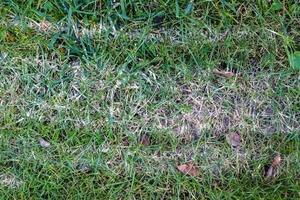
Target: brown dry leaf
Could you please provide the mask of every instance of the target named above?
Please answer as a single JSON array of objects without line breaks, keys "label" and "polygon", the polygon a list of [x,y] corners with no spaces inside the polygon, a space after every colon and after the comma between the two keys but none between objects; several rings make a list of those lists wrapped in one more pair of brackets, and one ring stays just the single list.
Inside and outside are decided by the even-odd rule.
[{"label": "brown dry leaf", "polygon": [[150,144],[150,139],[148,135],[147,134],[143,134],[140,138],[140,143],[145,146],[151,145]]},{"label": "brown dry leaf", "polygon": [[280,170],[278,170],[282,162],[282,159],[280,155],[278,153],[273,159],[271,165],[270,165],[266,168],[265,175],[268,178],[272,178],[276,176],[277,174],[278,176],[279,171]]},{"label": "brown dry leaf", "polygon": [[272,167],[274,166],[269,166],[265,172],[265,176],[268,178],[271,177],[275,177],[276,173],[276,170]]},{"label": "brown dry leaf", "polygon": [[264,174],[266,178],[272,178],[276,177],[279,173],[279,168],[277,167],[275,167],[271,165],[270,165],[266,167],[265,170],[265,174]]},{"label": "brown dry leaf", "polygon": [[237,133],[232,133],[228,135],[227,136],[226,138],[228,143],[234,148],[239,148],[241,145],[241,138],[239,134]]},{"label": "brown dry leaf", "polygon": [[187,174],[193,176],[199,176],[200,172],[199,167],[198,168],[195,164],[191,163],[186,163],[188,164],[184,164],[177,166],[177,169],[181,172],[185,174]]},{"label": "brown dry leaf", "polygon": [[232,72],[228,71],[221,70],[215,69],[213,71],[214,75],[215,74],[226,77],[226,78],[230,78],[236,75]]},{"label": "brown dry leaf", "polygon": [[43,147],[47,148],[51,146],[51,144],[49,142],[42,138],[40,138],[39,141],[40,145]]},{"label": "brown dry leaf", "polygon": [[277,167],[281,165],[282,159],[280,155],[278,153],[274,158],[272,162],[272,166],[275,167]]}]

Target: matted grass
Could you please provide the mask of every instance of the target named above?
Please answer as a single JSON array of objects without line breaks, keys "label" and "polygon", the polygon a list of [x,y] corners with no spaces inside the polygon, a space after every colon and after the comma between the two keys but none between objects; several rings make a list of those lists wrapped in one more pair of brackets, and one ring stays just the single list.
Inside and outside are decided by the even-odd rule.
[{"label": "matted grass", "polygon": [[[297,1],[255,1],[250,3],[231,1],[85,1],[0,1],[0,196],[6,199],[105,199],[299,199],[300,138],[299,133],[300,102],[299,71],[289,64],[289,55],[300,50],[300,7]],[[200,168],[200,176],[194,177],[180,173],[177,169],[178,164],[192,162]],[[265,177],[264,172],[278,153],[283,159],[275,177]],[[238,133],[241,137],[241,148],[237,153],[225,139],[230,133]],[[215,69],[233,72],[231,79],[214,74]],[[148,142],[140,142],[145,135]]]}]

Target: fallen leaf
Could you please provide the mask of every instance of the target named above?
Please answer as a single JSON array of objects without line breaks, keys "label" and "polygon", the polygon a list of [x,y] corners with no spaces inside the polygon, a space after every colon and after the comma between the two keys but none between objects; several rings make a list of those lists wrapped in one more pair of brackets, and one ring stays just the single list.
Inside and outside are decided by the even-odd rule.
[{"label": "fallen leaf", "polygon": [[241,145],[241,138],[239,134],[237,133],[232,133],[228,135],[227,136],[226,138],[228,143],[234,148],[239,148]]},{"label": "fallen leaf", "polygon": [[151,145],[150,144],[150,139],[148,135],[147,134],[143,134],[140,138],[140,143],[145,146]]},{"label": "fallen leaf", "polygon": [[275,167],[271,165],[270,165],[266,167],[265,170],[265,177],[268,178],[272,178],[276,177],[279,173],[279,168],[277,167]]},{"label": "fallen leaf", "polygon": [[47,141],[42,138],[40,138],[39,141],[40,145],[43,147],[47,148],[51,146],[51,144]]},{"label": "fallen leaf", "polygon": [[192,163],[186,163],[188,164],[184,164],[177,166],[177,169],[181,172],[185,174],[187,174],[193,176],[199,176],[200,172],[199,168],[195,165]]},{"label": "fallen leaf", "polygon": [[272,166],[275,167],[281,166],[280,165],[282,161],[282,159],[280,155],[278,153],[274,158],[272,162]]},{"label": "fallen leaf", "polygon": [[230,78],[236,75],[232,72],[223,70],[214,69],[213,72],[214,73],[218,75],[223,76],[227,78]]},{"label": "fallen leaf", "polygon": [[274,166],[269,166],[266,171],[265,174],[265,175],[267,178],[274,177],[276,173],[275,171],[277,171],[272,167]]},{"label": "fallen leaf", "polygon": [[273,159],[271,164],[266,167],[265,173],[265,177],[270,178],[276,177],[275,176],[279,173],[278,169],[282,162],[282,159],[280,155],[278,153]]}]

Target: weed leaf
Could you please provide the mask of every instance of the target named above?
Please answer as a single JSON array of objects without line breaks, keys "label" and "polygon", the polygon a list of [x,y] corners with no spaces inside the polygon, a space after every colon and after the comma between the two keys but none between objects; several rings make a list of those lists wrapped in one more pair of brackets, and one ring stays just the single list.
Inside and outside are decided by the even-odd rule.
[{"label": "weed leaf", "polygon": [[282,9],[283,7],[282,3],[280,1],[276,1],[272,3],[271,8],[273,11],[278,11]]}]

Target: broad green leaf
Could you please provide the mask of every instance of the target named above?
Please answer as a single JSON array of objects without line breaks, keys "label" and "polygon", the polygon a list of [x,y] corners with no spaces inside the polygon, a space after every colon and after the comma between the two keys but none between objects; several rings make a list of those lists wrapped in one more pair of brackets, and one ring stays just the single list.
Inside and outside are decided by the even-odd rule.
[{"label": "broad green leaf", "polygon": [[175,4],[176,8],[176,16],[178,19],[179,15],[179,11],[180,12],[178,0],[176,0]]},{"label": "broad green leaf", "polygon": [[44,9],[48,11],[52,11],[54,7],[52,3],[50,2],[46,2],[43,7],[44,7]]},{"label": "broad green leaf", "polygon": [[5,30],[1,30],[0,28],[0,41],[3,41],[5,39],[6,35],[6,31]]},{"label": "broad green leaf", "polygon": [[291,67],[295,68],[296,69],[300,70],[300,51],[296,51],[290,55],[289,58],[290,63]]},{"label": "broad green leaf", "polygon": [[276,1],[272,3],[271,8],[272,10],[277,11],[281,10],[283,7],[281,2],[280,1]]}]

